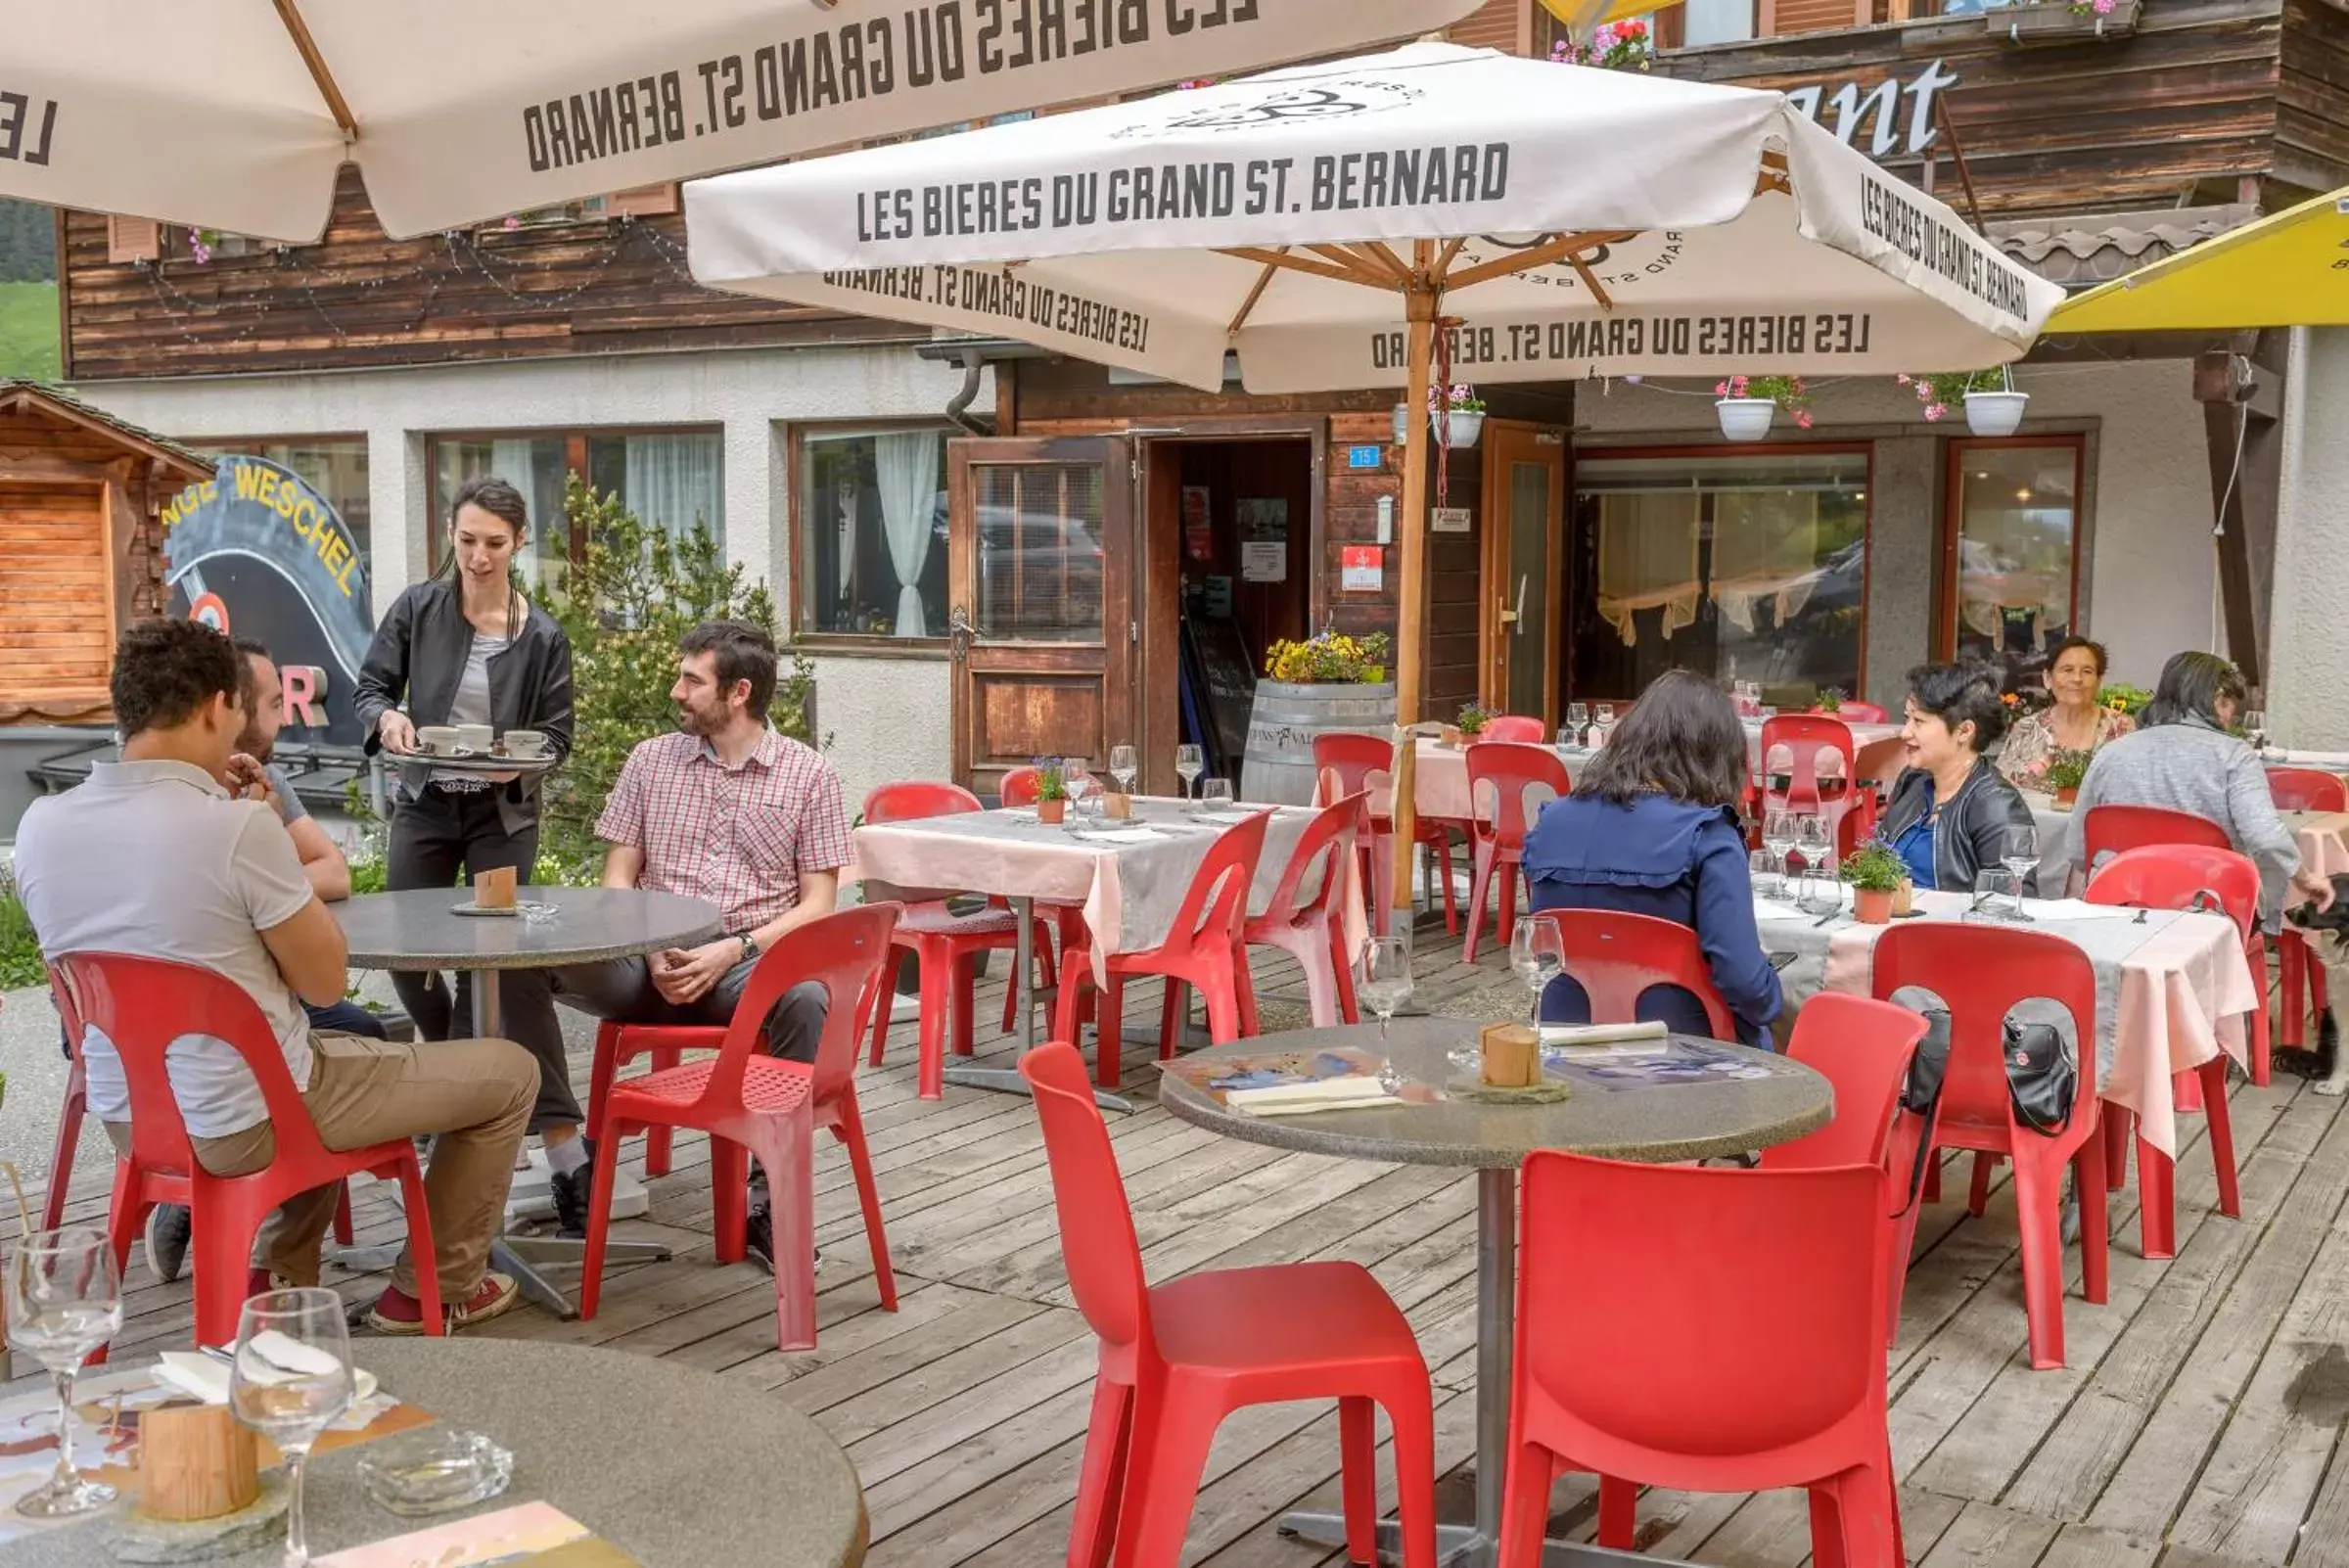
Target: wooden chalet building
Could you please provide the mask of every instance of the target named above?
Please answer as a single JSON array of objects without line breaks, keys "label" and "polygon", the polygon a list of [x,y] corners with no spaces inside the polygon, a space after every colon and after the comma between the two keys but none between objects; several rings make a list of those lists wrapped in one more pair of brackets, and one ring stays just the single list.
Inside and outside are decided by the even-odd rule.
[{"label": "wooden chalet building", "polygon": [[[1366,631],[1395,623],[1391,507],[1400,485],[1390,391],[1282,398],[1200,394],[995,342],[935,342],[922,330],[706,292],[690,283],[674,189],[659,187],[416,241],[386,240],[349,176],[323,243],[281,250],[80,213],[62,218],[68,376],[90,400],[210,450],[258,452],[297,470],[333,502],[369,555],[378,604],[430,568],[444,499],[469,476],[496,470],[521,483],[539,519],[529,570],[551,580],[576,546],[558,519],[564,477],[576,473],[665,525],[712,524],[733,559],[776,585],[796,640],[815,657],[837,757],[854,793],[894,776],[987,778],[1003,763],[1136,740],[1158,784],[1192,725],[1225,741],[1266,646],[1326,623]],[[1733,447],[1716,430],[1709,385],[1602,383],[1492,389],[1483,443],[1452,455],[1434,540],[1429,663],[1432,696],[1557,716],[1570,699],[1623,698],[1675,664],[1800,694],[1830,685],[1894,703],[1908,666],[1959,648],[1996,655],[2026,679],[2054,638],[2087,627],[2112,643],[2116,677],[2147,682],[2168,652],[2223,638],[2258,665],[2282,448],[2270,420],[2295,367],[2272,341],[2051,341],[2016,373],[2030,415],[2016,437],[1982,440],[1883,378],[1815,387],[1813,427]],[[2327,0],[2148,0],[2073,36],[2017,41],[2016,11],[1940,14],[1918,0],[1690,0],[1660,15],[1657,71],[1787,89],[1836,132],[1978,218],[2008,252],[2067,285],[2110,277],[2349,177],[2349,13]],[[1546,57],[1555,26],[1540,0],[1495,0],[1452,30],[1456,39]],[[2196,398],[2233,386],[2234,355],[2257,363],[2258,392],[2239,407]],[[2216,492],[2239,521],[2213,551]]]}]

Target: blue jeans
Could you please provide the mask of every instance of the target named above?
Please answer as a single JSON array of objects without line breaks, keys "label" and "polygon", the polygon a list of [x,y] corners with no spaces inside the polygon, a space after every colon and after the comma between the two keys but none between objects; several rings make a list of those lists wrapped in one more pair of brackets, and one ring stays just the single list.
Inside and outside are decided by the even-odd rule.
[{"label": "blue jeans", "polygon": [[388,1031],[374,1014],[355,1001],[345,998],[324,1007],[304,1003],[304,1007],[313,1033],[337,1033],[365,1037],[380,1040],[388,1039]]}]

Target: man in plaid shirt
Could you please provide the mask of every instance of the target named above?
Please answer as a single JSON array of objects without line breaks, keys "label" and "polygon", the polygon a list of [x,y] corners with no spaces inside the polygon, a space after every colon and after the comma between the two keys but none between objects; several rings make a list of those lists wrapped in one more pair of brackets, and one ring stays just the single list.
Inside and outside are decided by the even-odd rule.
[{"label": "man in plaid shirt", "polygon": [[[595,832],[609,845],[602,885],[701,898],[722,909],[722,935],[696,947],[554,970],[551,978],[559,999],[595,1017],[650,1025],[722,1025],[730,1021],[758,958],[796,927],[835,910],[840,869],[849,859],[850,833],[841,776],[817,752],[771,729],[765,720],[777,681],[778,652],[766,631],[746,623],[714,622],[698,626],[680,641],[679,674],[672,693],[680,730],[636,745],[610,793]],[[790,990],[764,1020],[768,1050],[781,1057],[812,1060],[827,1012],[824,990],[810,983]],[[591,1168],[584,1139],[571,1138],[565,1158],[547,1138],[559,1221],[565,1232],[583,1231]],[[763,1201],[751,1218],[751,1254],[771,1268],[771,1233]]]}]

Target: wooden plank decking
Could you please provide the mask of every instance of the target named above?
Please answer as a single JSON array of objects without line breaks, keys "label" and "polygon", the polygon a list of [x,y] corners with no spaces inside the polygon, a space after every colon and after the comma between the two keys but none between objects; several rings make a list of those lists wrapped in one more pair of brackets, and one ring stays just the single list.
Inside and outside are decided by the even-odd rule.
[{"label": "wooden plank decking", "polygon": [[[2179,1174],[2178,1258],[2153,1264],[2140,1257],[2135,1189],[2115,1196],[2110,1305],[2096,1308],[2067,1297],[2068,1369],[2028,1369],[2011,1202],[2003,1181],[1981,1222],[1950,1200],[1924,1214],[1892,1367],[1892,1427],[1912,1562],[2007,1568],[2349,1568],[2349,1119],[2293,1078],[2263,1090],[2238,1083],[2233,1100],[2245,1214],[2219,1217],[2198,1117]],[[1086,1411],[1093,1344],[1066,1290],[1043,1153],[1026,1101],[953,1088],[937,1103],[915,1097],[910,999],[901,1002],[888,1062],[859,1081],[901,1294],[898,1313],[880,1312],[848,1171],[832,1146],[818,1152],[821,1342],[805,1355],[775,1351],[771,1282],[751,1266],[712,1266],[706,1144],[684,1138],[646,1217],[619,1231],[675,1246],[676,1261],[614,1273],[595,1321],[567,1323],[529,1308],[486,1331],[661,1355],[760,1387],[810,1413],[846,1447],[866,1487],[876,1568],[1011,1568],[1062,1559]],[[1135,999],[1126,1084],[1144,1108],[1112,1126],[1150,1274],[1313,1258],[1351,1259],[1371,1268],[1411,1317],[1436,1377],[1439,1458],[1446,1490],[1465,1500],[1472,1445],[1473,1186],[1466,1175],[1328,1159],[1235,1143],[1172,1120],[1152,1104],[1156,992]],[[1197,1505],[1185,1560],[1224,1568],[1317,1568],[1344,1560],[1279,1537],[1272,1521],[1300,1501],[1334,1506],[1338,1445],[1332,1408],[1287,1405],[1244,1413],[1221,1433]],[[1796,1494],[1710,1498],[1651,1493],[1640,1508],[1642,1549],[1727,1568],[1795,1568],[1809,1559],[1806,1510]],[[134,1256],[121,1350],[164,1349],[190,1333],[188,1285],[158,1286]],[[1421,999],[1435,1005],[1506,981],[1498,954],[1470,969],[1437,928],[1423,943]],[[1554,1499],[1559,1528],[1589,1535],[1590,1488],[1569,1481]],[[357,1204],[363,1240],[397,1235],[396,1210],[372,1191]],[[1264,964],[1267,999],[1301,994],[1283,958]],[[104,1192],[87,1179],[74,1190],[75,1217],[103,1217]],[[1014,1046],[983,1022],[981,1055],[1008,1063]],[[329,1271],[329,1281],[363,1299],[380,1282]],[[1000,1014],[1000,979],[982,987],[979,1015]],[[585,1034],[574,1069],[585,1083]]]}]

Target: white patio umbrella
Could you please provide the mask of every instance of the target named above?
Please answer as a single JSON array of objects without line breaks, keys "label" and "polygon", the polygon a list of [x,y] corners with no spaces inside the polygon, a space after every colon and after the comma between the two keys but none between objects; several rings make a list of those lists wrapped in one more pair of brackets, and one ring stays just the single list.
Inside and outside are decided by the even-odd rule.
[{"label": "white patio umbrella", "polygon": [[300,243],[324,231],[339,164],[358,161],[385,230],[402,238],[600,194],[1044,106],[1238,70],[1418,32],[1463,16],[1477,0],[21,0],[9,6],[0,53],[0,195]]},{"label": "white patio umbrella", "polygon": [[[1435,43],[1090,111],[698,182],[685,192],[691,264],[701,282],[758,295],[1024,341],[1214,391],[1234,348],[1247,390],[1266,393],[1394,386],[1423,407],[1435,357],[1460,380],[1491,383],[1641,374],[1880,373],[1986,367],[2020,355],[2062,294],[1973,234],[1949,208],[1880,169],[1772,93],[1561,66]],[[1428,421],[1408,420],[1400,569],[1399,724],[1418,718]],[[1399,872],[1411,853],[1411,747],[1399,746],[1395,809]]]}]

